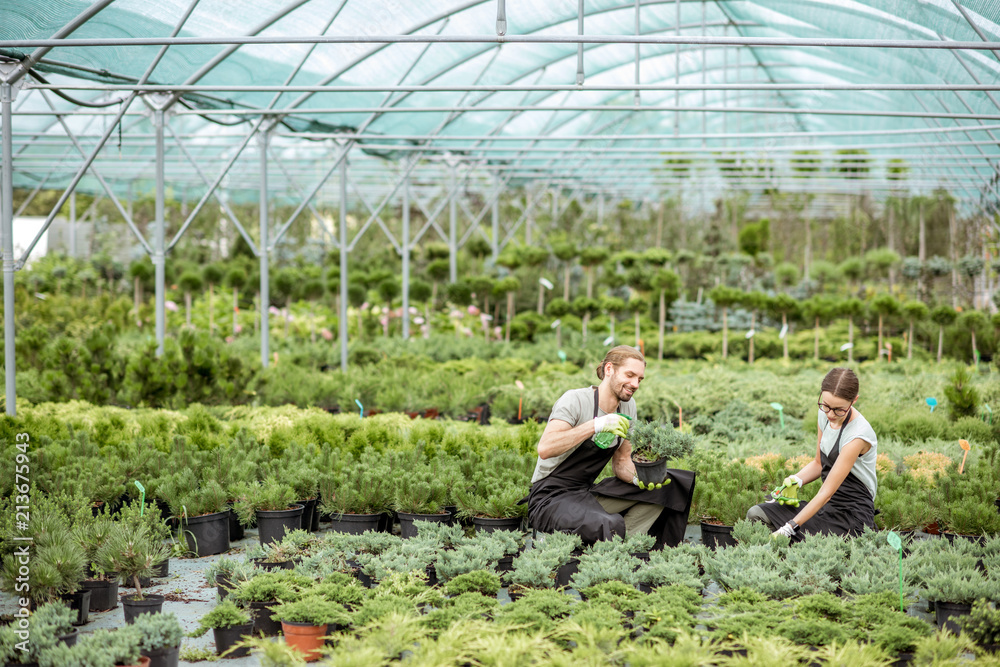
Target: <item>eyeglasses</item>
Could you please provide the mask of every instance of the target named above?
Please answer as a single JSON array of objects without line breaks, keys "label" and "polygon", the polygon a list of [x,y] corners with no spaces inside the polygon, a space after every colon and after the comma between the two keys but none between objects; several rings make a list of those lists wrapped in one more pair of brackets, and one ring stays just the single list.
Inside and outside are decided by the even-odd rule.
[{"label": "eyeglasses", "polygon": [[846,415],[851,407],[845,408],[835,408],[826,404],[822,402],[818,402],[818,406],[820,410],[827,414],[832,413],[836,416],[840,417]]}]

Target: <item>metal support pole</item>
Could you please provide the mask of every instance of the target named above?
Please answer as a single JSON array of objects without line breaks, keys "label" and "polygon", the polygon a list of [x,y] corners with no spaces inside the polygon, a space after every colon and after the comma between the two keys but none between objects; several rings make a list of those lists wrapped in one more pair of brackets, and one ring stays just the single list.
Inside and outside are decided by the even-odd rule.
[{"label": "metal support pole", "polygon": [[70,256],[75,258],[77,254],[76,249],[77,217],[76,204],[76,194],[74,189],[69,201],[70,221],[69,220],[70,228],[69,232],[70,240]]},{"label": "metal support pole", "polygon": [[156,135],[155,158],[155,211],[153,252],[151,256],[154,265],[155,281],[155,333],[157,345],[156,354],[161,357],[164,352],[165,324],[165,220],[164,201],[165,195],[164,172],[164,113],[162,108],[153,108],[153,121]]},{"label": "metal support pole", "polygon": [[13,85],[4,81],[0,86],[0,104],[2,108],[2,179],[0,183],[0,220],[2,232],[4,307],[4,337],[5,389],[6,415],[16,417],[16,370],[14,317],[15,313],[14,271],[15,265],[13,246],[13,151],[12,121]]},{"label": "metal support pole", "polygon": [[[491,212],[491,253],[492,259],[495,265],[499,252],[499,195],[493,201]],[[499,171],[494,173],[494,185],[495,189],[499,189],[500,185],[500,178]]]},{"label": "metal support pole", "polygon": [[[409,195],[410,177],[407,173],[403,186],[402,211],[402,239],[401,243],[402,253],[402,336],[404,340],[408,340],[410,327],[409,304],[410,262],[411,247],[410,238],[410,199]],[[451,235],[451,246],[454,247],[454,206],[452,206]],[[454,257],[452,253],[451,262],[452,281],[455,280]]]},{"label": "metal support pole", "polygon": [[339,332],[341,352],[341,372],[346,374],[348,357],[348,338],[347,315],[348,291],[348,251],[349,241],[347,231],[347,209],[346,205],[347,193],[347,161],[346,156],[340,163],[339,185],[340,189],[339,214],[340,290]]},{"label": "metal support pole", "polygon": [[261,357],[262,367],[266,369],[269,364],[269,289],[268,194],[267,149],[269,138],[269,130],[263,130],[258,133],[258,141],[260,158],[259,211],[260,239],[259,245],[260,279],[260,316],[261,328],[260,332]]},{"label": "metal support pole", "polygon": [[[449,164],[449,233],[448,237],[449,253],[449,282],[453,283],[457,282],[457,259],[456,226],[457,204],[456,200],[457,192],[456,164]],[[409,175],[407,175],[407,179],[405,187],[408,189],[409,181]]]},{"label": "metal support pole", "polygon": [[[583,54],[583,50],[584,44],[579,42],[577,52],[577,62],[576,85],[583,85],[585,80]],[[578,35],[584,35],[584,19],[585,13],[584,4],[584,0],[578,0]]]}]

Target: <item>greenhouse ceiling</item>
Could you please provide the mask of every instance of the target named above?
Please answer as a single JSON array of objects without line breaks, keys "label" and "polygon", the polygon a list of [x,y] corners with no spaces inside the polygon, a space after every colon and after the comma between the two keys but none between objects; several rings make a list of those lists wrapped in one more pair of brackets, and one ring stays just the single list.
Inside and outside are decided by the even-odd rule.
[{"label": "greenhouse ceiling", "polygon": [[603,0],[440,2],[385,0],[98,0],[5,0],[0,5],[0,73],[11,86],[10,124],[12,187],[67,189],[124,197],[153,192],[160,173],[168,195],[204,204],[214,197],[256,201],[263,183],[269,199],[306,207],[339,202],[340,159],[348,155],[349,196],[375,210],[383,198],[398,198],[404,173],[415,193],[478,192],[486,202],[507,187],[652,201],[697,193],[703,206],[727,190],[926,194],[943,187],[959,199],[965,216],[994,211],[1000,170],[1000,3],[993,0]]}]

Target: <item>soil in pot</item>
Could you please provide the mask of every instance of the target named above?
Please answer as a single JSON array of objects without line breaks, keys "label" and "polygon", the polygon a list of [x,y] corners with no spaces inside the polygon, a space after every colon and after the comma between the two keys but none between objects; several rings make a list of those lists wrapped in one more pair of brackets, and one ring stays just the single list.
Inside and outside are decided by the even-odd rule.
[{"label": "soil in pot", "polygon": [[150,658],[150,663],[149,667],[178,667],[179,661],[180,645],[172,647],[168,647],[152,650],[143,650],[142,655]]},{"label": "soil in pot", "polygon": [[473,517],[472,522],[477,532],[490,533],[499,530],[521,531],[523,524],[523,518],[519,517],[505,518]]},{"label": "soil in pot", "polygon": [[256,514],[259,540],[262,545],[281,541],[287,532],[301,527],[301,517],[304,509],[302,505],[294,505],[290,508],[285,510],[269,511],[259,510]]},{"label": "soil in pot", "polygon": [[961,628],[958,622],[961,617],[971,614],[971,604],[963,603],[955,603],[940,601],[935,601],[935,615],[938,628],[945,628],[956,634],[960,634]]},{"label": "soil in pot", "polygon": [[82,589],[75,592],[62,595],[60,598],[67,602],[69,607],[77,612],[77,618],[71,623],[75,626],[83,626],[88,622],[92,591],[87,589]]},{"label": "soil in pot", "polygon": [[81,584],[82,589],[91,591],[90,609],[94,611],[102,611],[116,608],[118,605],[118,593],[119,587],[117,579],[111,581],[101,580],[84,580]]},{"label": "soil in pot", "polygon": [[447,522],[451,515],[446,512],[435,514],[415,514],[398,512],[402,539],[408,539],[416,536],[417,532],[413,522],[416,520],[435,522]]},{"label": "soil in pot", "polygon": [[650,483],[661,483],[666,479],[667,459],[660,459],[652,462],[633,461],[638,479],[645,484]]},{"label": "soil in pot", "polygon": [[132,624],[136,616],[146,613],[160,613],[165,599],[164,595],[145,594],[142,599],[136,599],[134,595],[129,595],[123,596],[121,600],[126,624]]},{"label": "soil in pot", "polygon": [[310,662],[317,660],[322,656],[321,652],[324,645],[324,638],[327,632],[327,624],[316,626],[306,623],[283,622],[281,624],[287,645],[297,651],[305,661]]},{"label": "soil in pot", "polygon": [[[247,624],[235,626],[228,628],[217,628],[213,629],[216,647],[216,653],[221,656],[234,645],[250,635],[251,635],[254,629],[254,623],[251,622]],[[250,656],[250,651],[249,647],[242,647],[227,654],[225,658],[238,658]]]},{"label": "soil in pot", "polygon": [[349,534],[361,534],[367,531],[378,531],[380,522],[382,518],[382,514],[349,514],[331,515],[331,530],[337,532]]},{"label": "soil in pot", "polygon": [[265,636],[275,636],[281,633],[281,623],[271,619],[272,609],[280,603],[273,601],[262,602],[252,601],[250,604],[250,611],[253,621],[253,629],[256,634],[261,634]]},{"label": "soil in pot", "polygon": [[200,557],[223,553],[230,549],[229,522],[230,510],[208,514],[182,520],[182,530],[190,551],[195,552]]},{"label": "soil in pot", "polygon": [[721,546],[724,547],[736,546],[736,540],[732,536],[732,526],[713,524],[702,521],[701,525],[702,543],[714,550]]}]

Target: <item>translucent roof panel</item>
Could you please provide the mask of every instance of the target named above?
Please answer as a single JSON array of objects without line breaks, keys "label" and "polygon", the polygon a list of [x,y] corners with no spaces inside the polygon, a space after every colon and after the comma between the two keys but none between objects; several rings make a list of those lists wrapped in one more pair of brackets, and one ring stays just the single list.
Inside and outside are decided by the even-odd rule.
[{"label": "translucent roof panel", "polygon": [[[585,0],[582,35],[600,40],[578,44],[578,3],[506,0],[506,39],[497,39],[497,0],[460,2],[376,0],[187,0],[6,0],[0,4],[0,63],[30,65],[14,104],[15,185],[65,187],[109,128],[114,134],[78,187],[97,192],[151,187],[156,153],[152,108],[166,108],[165,170],[171,186],[197,199],[235,157],[223,187],[250,200],[259,175],[259,147],[247,134],[256,127],[271,134],[272,188],[292,200],[327,174],[340,151],[348,149],[359,187],[374,194],[393,190],[396,177],[407,167],[428,183],[459,163],[475,171],[483,188],[497,179],[653,198],[692,188],[713,196],[726,189],[807,188],[854,191],[860,184],[837,165],[860,150],[868,169],[863,187],[880,194],[903,187],[919,193],[946,186],[971,210],[998,197],[990,179],[1000,171],[1000,61],[993,51],[969,46],[1000,42],[1000,2],[993,0]],[[823,167],[806,184],[794,167],[805,150]],[[887,166],[901,161],[910,166],[905,183],[888,179]],[[147,92],[131,103],[120,125],[111,126],[125,99],[135,90]],[[337,199],[336,187],[323,187],[319,199]],[[944,42],[962,42],[966,48],[930,48]],[[30,42],[58,38],[50,47]]]}]

